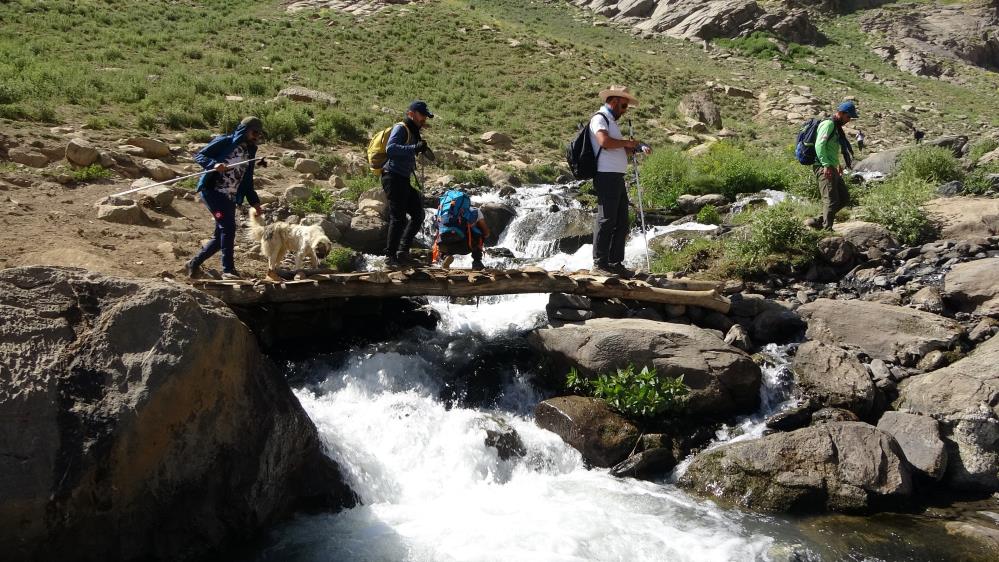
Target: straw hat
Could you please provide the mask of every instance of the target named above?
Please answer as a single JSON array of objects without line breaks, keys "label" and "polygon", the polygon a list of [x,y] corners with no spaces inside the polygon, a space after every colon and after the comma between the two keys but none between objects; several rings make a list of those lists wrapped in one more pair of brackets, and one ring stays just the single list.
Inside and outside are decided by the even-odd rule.
[{"label": "straw hat", "polygon": [[631,94],[626,86],[618,85],[612,85],[598,93],[605,103],[609,97],[620,97],[628,99],[631,106],[638,106],[638,100]]}]

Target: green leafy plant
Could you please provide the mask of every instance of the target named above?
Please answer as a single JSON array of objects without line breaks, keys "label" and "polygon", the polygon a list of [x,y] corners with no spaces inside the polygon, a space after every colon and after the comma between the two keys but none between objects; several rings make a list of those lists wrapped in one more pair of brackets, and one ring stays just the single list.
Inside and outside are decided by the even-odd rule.
[{"label": "green leafy plant", "polygon": [[684,153],[673,147],[667,147],[656,151],[642,163],[640,171],[641,181],[645,197],[650,208],[672,209],[676,208],[679,196],[689,191],[692,166],[689,157]]},{"label": "green leafy plant", "polygon": [[704,224],[711,224],[716,225],[721,224],[722,218],[716,207],[714,205],[708,204],[701,208],[696,215],[695,221]]},{"label": "green leafy plant", "polygon": [[964,180],[964,192],[969,194],[982,195],[995,190],[995,183],[990,176],[996,175],[997,170],[991,167],[977,168],[966,176]]},{"label": "green leafy plant", "polygon": [[307,199],[294,201],[291,206],[291,210],[297,214],[302,215],[313,213],[319,213],[325,215],[329,215],[333,208],[335,200],[333,194],[329,191],[316,186],[311,189],[310,195]]},{"label": "green leafy plant", "polygon": [[954,156],[951,150],[943,147],[929,146],[921,146],[908,149],[899,155],[897,176],[905,176],[937,184],[962,179],[963,173],[959,161]]},{"label": "green leafy plant", "polygon": [[476,169],[477,170],[455,170],[451,171],[451,175],[455,178],[455,183],[466,184],[471,184],[475,186],[492,186],[492,181],[485,171]]},{"label": "green leafy plant", "polygon": [[76,182],[88,182],[98,180],[111,178],[113,176],[113,172],[96,163],[85,167],[74,170],[71,175]]},{"label": "green leafy plant", "polygon": [[366,174],[359,176],[345,179],[346,190],[341,197],[351,201],[357,201],[362,193],[376,187],[381,187],[380,178],[372,174]]},{"label": "green leafy plant", "polygon": [[790,202],[783,202],[777,205],[755,212],[744,230],[726,243],[723,261],[720,265],[720,275],[734,275],[746,277],[764,273],[779,265],[801,266],[813,260],[817,252],[817,242],[824,234],[804,227],[801,208]]},{"label": "green leafy plant", "polygon": [[354,251],[348,248],[337,247],[332,249],[323,260],[323,264],[329,268],[338,272],[348,272],[353,270],[353,266],[355,254]]},{"label": "green leafy plant", "polygon": [[861,220],[878,223],[882,225],[896,236],[903,243],[914,244],[924,240],[932,233],[932,225],[928,216],[921,205],[934,196],[934,187],[926,181],[912,176],[901,175],[874,186],[861,199],[862,207],[859,214]]},{"label": "green leafy plant", "polygon": [[974,143],[972,145],[968,153],[968,157],[971,162],[976,162],[983,156],[999,147],[999,139],[992,137],[986,137],[988,138],[981,139]]},{"label": "green leafy plant", "polygon": [[666,249],[656,253],[651,264],[652,272],[663,274],[673,272],[690,272],[709,267],[713,261],[721,255],[724,249],[722,241],[705,238],[699,238],[688,242],[677,250]]},{"label": "green leafy plant", "polygon": [[585,391],[595,397],[605,400],[609,406],[626,416],[644,419],[648,419],[675,414],[682,410],[689,389],[683,381],[683,375],[676,377],[660,376],[654,368],[644,367],[638,373],[633,363],[611,372],[600,374],[592,380],[581,377],[576,369],[571,369],[566,378],[566,383],[569,388],[580,391]]}]

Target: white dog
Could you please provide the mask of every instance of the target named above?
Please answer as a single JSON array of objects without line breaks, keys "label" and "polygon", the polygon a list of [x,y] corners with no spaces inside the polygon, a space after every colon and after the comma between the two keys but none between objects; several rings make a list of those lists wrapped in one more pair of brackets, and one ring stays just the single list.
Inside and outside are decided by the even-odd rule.
[{"label": "white dog", "polygon": [[275,280],[281,279],[276,273],[278,265],[287,252],[293,252],[295,256],[295,270],[302,270],[303,257],[309,257],[314,268],[319,268],[320,264],[319,260],[327,255],[332,248],[332,243],[319,225],[306,226],[277,222],[266,226],[254,209],[250,209],[250,236],[260,242],[262,254],[266,256],[268,261],[268,277]]}]

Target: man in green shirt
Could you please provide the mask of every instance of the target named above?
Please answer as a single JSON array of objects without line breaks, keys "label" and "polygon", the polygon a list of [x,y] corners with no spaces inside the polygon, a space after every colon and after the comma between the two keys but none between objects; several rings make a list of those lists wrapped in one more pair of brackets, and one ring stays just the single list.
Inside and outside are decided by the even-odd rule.
[{"label": "man in green shirt", "polygon": [[816,219],[809,219],[810,226],[820,226],[825,229],[832,229],[835,214],[847,204],[849,195],[842,173],[844,168],[839,159],[842,152],[849,166],[850,162],[850,145],[842,127],[859,116],[854,101],[843,101],[830,119],[823,120],[818,127],[815,146],[816,156],[816,165],[815,172],[823,202],[822,216]]}]

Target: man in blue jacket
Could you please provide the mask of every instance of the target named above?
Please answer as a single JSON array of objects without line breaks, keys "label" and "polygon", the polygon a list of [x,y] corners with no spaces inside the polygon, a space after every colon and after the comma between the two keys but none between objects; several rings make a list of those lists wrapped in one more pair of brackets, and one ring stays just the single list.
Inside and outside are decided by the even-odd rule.
[{"label": "man in blue jacket", "polygon": [[253,175],[255,162],[233,167],[238,162],[255,159],[258,144],[264,135],[261,119],[251,116],[243,119],[232,134],[218,136],[193,156],[195,161],[210,172],[202,176],[197,188],[205,205],[215,220],[214,237],[185,266],[188,276],[194,278],[200,273],[201,264],[221,249],[222,279],[241,279],[234,265],[234,246],[236,231],[235,215],[237,206],[245,199],[262,215],[259,198],[253,188]]},{"label": "man in blue jacket", "polygon": [[427,144],[422,139],[420,131],[433,116],[425,101],[416,100],[410,104],[404,121],[393,128],[386,145],[387,160],[383,168],[381,179],[382,187],[388,198],[389,221],[387,242],[384,250],[387,266],[396,266],[403,262],[411,261],[409,250],[416,235],[422,226],[425,214],[422,201],[422,194],[412,186],[410,178],[415,173],[417,156],[427,151]]}]

